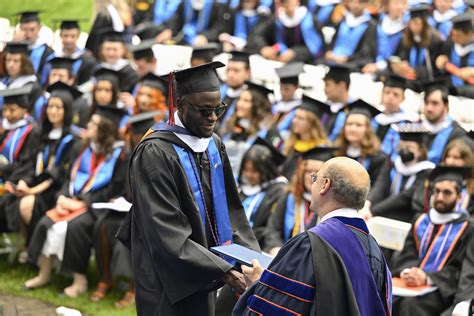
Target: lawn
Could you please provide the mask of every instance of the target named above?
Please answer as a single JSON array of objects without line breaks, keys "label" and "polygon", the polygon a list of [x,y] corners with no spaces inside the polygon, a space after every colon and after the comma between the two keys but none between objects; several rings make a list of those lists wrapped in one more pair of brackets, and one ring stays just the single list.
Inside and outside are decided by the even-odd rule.
[{"label": "lawn", "polygon": [[17,20],[16,13],[27,10],[42,10],[40,17],[43,23],[55,29],[59,27],[58,23],[53,22],[56,20],[77,19],[81,19],[81,30],[88,32],[92,22],[93,0],[15,0],[11,1],[5,0],[0,0],[0,16],[3,17],[9,18],[11,23],[16,23]]},{"label": "lawn", "polygon": [[25,280],[35,276],[38,271],[29,265],[9,264],[6,255],[0,255],[0,292],[7,293],[13,295],[36,298],[57,306],[64,306],[80,310],[84,315],[97,316],[129,316],[136,315],[134,307],[123,310],[119,310],[114,307],[114,302],[120,299],[123,293],[117,290],[113,290],[106,298],[105,300],[99,303],[94,303],[89,300],[90,295],[94,289],[98,279],[98,274],[94,264],[91,260],[88,276],[89,276],[89,292],[80,297],[73,299],[58,295],[62,289],[70,284],[71,279],[57,274],[53,275],[52,283],[45,287],[31,291],[23,291],[21,287]]}]

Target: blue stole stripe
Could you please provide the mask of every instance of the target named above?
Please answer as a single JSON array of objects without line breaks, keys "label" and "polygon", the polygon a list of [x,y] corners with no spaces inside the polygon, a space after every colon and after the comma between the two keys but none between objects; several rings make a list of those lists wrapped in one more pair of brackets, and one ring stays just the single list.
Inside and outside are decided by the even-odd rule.
[{"label": "blue stole stripe", "polygon": [[196,14],[196,13],[192,7],[191,1],[186,1],[184,5],[184,24],[183,29],[184,37],[184,41],[189,44],[193,44],[195,37],[207,29],[208,26],[213,5],[213,1],[208,1],[206,0],[203,9]]},{"label": "blue stole stripe", "polygon": [[398,145],[400,138],[400,134],[396,131],[391,127],[390,127],[384,137],[381,143],[381,150],[388,156],[393,160],[396,156],[397,154],[396,149]]},{"label": "blue stole stripe", "polygon": [[260,282],[269,287],[279,290],[296,297],[296,298],[307,302],[311,302],[314,300],[315,290],[314,286],[307,285],[297,281],[280,275],[269,270],[265,270],[260,278]]},{"label": "blue stole stripe", "polygon": [[288,309],[266,300],[257,295],[253,294],[249,299],[247,303],[249,309],[255,313],[261,315],[284,316],[294,316],[299,314]]},{"label": "blue stole stripe", "polygon": [[415,67],[413,68],[423,65],[425,62],[425,48],[418,47],[413,45],[410,49],[409,54],[409,60],[410,66]]},{"label": "blue stole stripe", "polygon": [[433,142],[431,146],[428,151],[428,160],[436,164],[439,164],[441,160],[442,154],[448,142],[449,138],[450,135],[453,130],[453,125],[451,124],[446,128],[437,133]]},{"label": "blue stole stripe", "polygon": [[296,112],[296,108],[292,110],[289,113],[285,114],[281,121],[278,123],[277,128],[278,131],[286,131],[290,129],[291,127],[292,121],[294,117]]},{"label": "blue stole stripe", "polygon": [[346,116],[345,112],[341,111],[337,114],[336,120],[334,124],[333,128],[328,138],[331,142],[334,142],[340,133],[343,127],[346,120]]},{"label": "blue stole stripe", "polygon": [[[267,192],[263,191],[261,192],[256,194],[252,196],[250,196],[246,198],[241,202],[244,207],[246,215],[247,218],[252,229],[254,226],[254,221],[258,210]],[[254,141],[253,138],[252,141]]]},{"label": "blue stole stripe", "polygon": [[448,20],[442,22],[438,22],[432,17],[428,17],[428,22],[433,28],[439,32],[443,41],[447,39],[447,38],[450,34],[452,27],[452,21]]},{"label": "blue stole stripe", "polygon": [[234,36],[245,39],[246,41],[248,35],[253,29],[259,20],[259,15],[252,16],[246,18],[241,12],[237,12],[235,15],[234,30]]},{"label": "blue stole stripe", "polygon": [[[211,171],[210,178],[214,210],[214,214],[217,228],[217,235],[216,245],[221,245],[228,244],[233,242],[232,229],[229,217],[229,213],[226,195],[224,175],[223,167],[219,151],[214,140],[211,140],[207,150],[207,154],[210,161],[210,167]],[[211,210],[207,206],[205,200],[199,173],[195,164],[192,153],[177,145],[173,144],[173,146],[180,159],[182,165],[185,172],[194,197],[199,209],[203,225],[207,224],[211,225],[207,219]],[[212,233],[214,228],[210,227]]]},{"label": "blue stole stripe", "polygon": [[229,105],[228,106],[224,115],[222,119],[220,124],[221,126],[225,126],[226,124],[230,119],[234,113],[236,108],[236,104],[239,98],[235,98],[233,102]]},{"label": "blue stole stripe", "polygon": [[[54,161],[53,166],[58,167],[62,163],[61,160],[65,151],[69,144],[74,138],[72,134],[68,134],[62,138],[57,146],[56,151],[54,157]],[[47,144],[42,152],[38,154],[37,158],[36,173],[35,171],[36,176],[40,175],[44,170],[48,168],[49,162],[50,148],[50,144]],[[40,168],[40,162],[42,162],[42,168]]]},{"label": "blue stole stripe", "polygon": [[356,159],[358,162],[362,164],[367,171],[369,170],[371,163],[371,157],[362,158],[360,157]]},{"label": "blue stole stripe", "polygon": [[22,141],[31,130],[31,125],[27,123],[27,125],[17,128],[8,132],[10,134],[7,136],[8,140],[4,145],[3,149],[1,153],[4,157],[8,159],[9,163],[13,163],[16,159],[15,154],[17,151],[21,150],[19,146]]},{"label": "blue stole stripe", "polygon": [[34,108],[34,116],[37,122],[40,122],[42,117],[43,112],[47,104],[48,100],[44,94],[43,94],[35,101]]},{"label": "blue stole stripe", "polygon": [[[464,67],[474,67],[474,51],[471,51],[468,56],[466,65],[463,65],[461,56],[458,55],[455,50],[454,45],[451,49],[450,60],[450,62],[456,66],[461,68]],[[451,79],[454,86],[458,87],[460,86],[464,86],[465,84],[463,80],[457,76],[451,75]]]},{"label": "blue stole stripe", "polygon": [[376,57],[376,61],[380,61],[387,60],[393,55],[399,44],[402,38],[403,31],[398,32],[390,35],[385,33],[382,29],[381,22],[377,27],[377,46],[378,52]]},{"label": "blue stole stripe", "polygon": [[46,50],[46,44],[43,44],[30,51],[30,54],[29,54],[35,73],[38,73],[39,68],[41,61],[43,55]]},{"label": "blue stole stripe", "polygon": [[295,198],[293,194],[289,192],[286,202],[286,207],[284,216],[283,229],[283,238],[285,243],[287,241],[292,237],[291,234],[295,224]]},{"label": "blue stole stripe", "polygon": [[108,160],[104,161],[97,167],[93,181],[89,188],[85,188],[85,186],[94,175],[90,172],[91,170],[90,165],[93,152],[88,146],[80,157],[79,167],[75,176],[71,181],[70,194],[75,195],[83,193],[96,191],[108,185],[112,179],[115,166],[117,160],[121,154],[123,148],[121,147],[116,148]]},{"label": "blue stole stripe", "polygon": [[[369,263],[360,242],[354,233],[345,223],[340,220],[343,218],[329,218],[329,219],[310,229],[309,231],[317,235],[327,242],[335,251],[339,255],[351,281],[353,292],[355,296],[360,314],[368,316],[386,315],[386,308],[391,311],[391,273],[384,260],[387,272],[386,279],[388,306],[385,306],[385,302],[380,298]],[[348,224],[353,226],[355,220],[362,221],[361,219],[351,219],[352,224]],[[368,284],[367,280],[371,280]]]},{"label": "blue stole stripe", "polygon": [[72,134],[69,134],[64,137],[63,137],[56,150],[55,158],[54,163],[55,166],[59,166],[61,164],[61,160],[66,149],[71,141],[73,141],[74,138]]},{"label": "blue stole stripe", "polygon": [[365,22],[351,29],[347,24],[345,20],[340,23],[335,44],[333,50],[333,54],[337,56],[341,56],[345,57],[352,56],[356,49],[366,30],[368,29],[370,21]]},{"label": "blue stole stripe", "polygon": [[317,11],[316,16],[318,21],[323,25],[329,24],[331,16],[334,10],[335,6],[334,4],[330,4],[332,5],[321,6],[317,6],[316,11]]},{"label": "blue stole stripe", "polygon": [[72,64],[72,72],[74,77],[77,78],[77,76],[81,66],[82,66],[83,60],[84,59],[80,58]]},{"label": "blue stole stripe", "polygon": [[174,14],[176,12],[180,2],[179,0],[155,0],[154,8],[153,13],[153,23],[158,25],[169,20]]}]

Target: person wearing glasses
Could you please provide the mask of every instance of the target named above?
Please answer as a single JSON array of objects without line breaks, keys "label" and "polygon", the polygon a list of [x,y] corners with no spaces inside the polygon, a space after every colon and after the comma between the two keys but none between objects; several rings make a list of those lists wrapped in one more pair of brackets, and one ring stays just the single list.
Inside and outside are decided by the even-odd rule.
[{"label": "person wearing glasses", "polygon": [[240,298],[233,311],[234,315],[390,315],[391,303],[391,275],[380,248],[375,240],[370,234],[364,221],[357,212],[364,204],[370,188],[370,177],[362,165],[356,161],[347,157],[338,157],[326,161],[317,173],[310,174],[312,179],[310,209],[322,219],[319,224],[289,240],[283,247],[267,269],[263,270],[257,260],[253,260],[253,267],[241,267],[249,284],[254,283]]},{"label": "person wearing glasses", "polygon": [[118,233],[119,239],[131,249],[137,308],[137,315],[215,315],[216,290],[226,284],[237,293],[242,293],[246,286],[242,274],[234,269],[234,262],[229,262],[211,252],[209,247],[235,243],[258,251],[259,247],[248,222],[242,206],[225,149],[214,130],[219,117],[224,113],[226,105],[221,102],[220,83],[215,69],[225,66],[219,62],[213,62],[169,74],[170,102],[170,114],[168,123],[155,124],[134,151],[131,159],[130,182],[133,204]]},{"label": "person wearing glasses", "polygon": [[438,287],[434,292],[418,297],[395,297],[393,303],[393,315],[439,315],[453,304],[463,261],[469,241],[472,239],[473,226],[469,219],[467,212],[456,212],[457,202],[461,199],[464,179],[471,177],[471,168],[438,166],[429,177],[432,184],[431,207],[429,211],[416,218],[408,235],[402,251],[393,264],[394,276],[399,276],[405,283],[409,287],[428,285]]}]

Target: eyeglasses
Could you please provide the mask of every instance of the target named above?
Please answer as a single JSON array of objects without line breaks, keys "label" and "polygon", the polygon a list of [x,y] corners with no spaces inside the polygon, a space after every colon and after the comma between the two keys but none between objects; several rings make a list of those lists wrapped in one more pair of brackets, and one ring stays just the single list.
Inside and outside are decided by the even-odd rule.
[{"label": "eyeglasses", "polygon": [[224,114],[227,107],[227,106],[228,105],[223,102],[221,102],[219,106],[215,107],[210,106],[197,107],[192,104],[188,102],[187,102],[189,106],[193,111],[198,112],[200,113],[203,118],[207,118],[208,117],[213,113],[215,113],[218,118],[219,118]]},{"label": "eyeglasses", "polygon": [[317,174],[314,173],[310,175],[312,183],[315,183],[317,180]]}]

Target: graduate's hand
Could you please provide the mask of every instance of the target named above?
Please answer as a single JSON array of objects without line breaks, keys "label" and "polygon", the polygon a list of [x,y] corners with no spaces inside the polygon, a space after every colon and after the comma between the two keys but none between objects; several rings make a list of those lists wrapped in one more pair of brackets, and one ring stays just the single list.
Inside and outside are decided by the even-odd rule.
[{"label": "graduate's hand", "polygon": [[170,29],[165,29],[165,30],[158,34],[155,38],[156,42],[161,44],[171,39],[172,37],[172,30]]},{"label": "graduate's hand", "polygon": [[362,68],[362,72],[365,73],[373,73],[377,72],[378,69],[376,64],[374,63],[370,63],[366,65]]},{"label": "graduate's hand", "polygon": [[69,211],[61,206],[58,202],[56,206],[56,211],[59,215],[64,216],[70,213],[69,212]]},{"label": "graduate's hand", "polygon": [[195,39],[193,44],[195,45],[193,46],[202,46],[208,44],[208,40],[205,36],[200,34],[201,35],[197,35]]},{"label": "graduate's hand", "polygon": [[119,100],[129,109],[133,108],[133,107],[135,104],[135,98],[128,92],[121,92],[119,95]]},{"label": "graduate's hand", "polygon": [[246,285],[245,280],[243,274],[235,270],[231,269],[223,276],[221,280],[228,285],[238,294],[242,294],[246,289]]},{"label": "graduate's hand", "polygon": [[425,285],[427,284],[427,275],[422,269],[415,267],[411,267],[413,268],[403,270],[400,276],[404,280],[406,285],[409,286],[413,286],[413,287]]},{"label": "graduate's hand", "polygon": [[275,247],[271,249],[270,249],[269,253],[272,257],[276,257],[281,248],[282,247]]},{"label": "graduate's hand", "polygon": [[437,57],[435,61],[436,67],[441,70],[443,70],[448,62],[449,62],[449,58],[445,55],[441,55]]},{"label": "graduate's hand", "polygon": [[247,286],[251,286],[254,283],[259,280],[264,270],[257,259],[253,259],[252,262],[253,267],[244,266],[244,265],[241,266],[245,279]]},{"label": "graduate's hand", "polygon": [[474,77],[474,67],[464,67],[460,69],[459,75],[461,79],[466,80]]},{"label": "graduate's hand", "polygon": [[31,194],[31,189],[24,180],[19,180],[18,185],[17,183],[15,195],[20,197],[23,196],[30,194]]},{"label": "graduate's hand", "polygon": [[264,58],[268,59],[275,60],[277,59],[277,51],[271,46],[265,46],[267,47],[263,47],[260,51],[260,53]]},{"label": "graduate's hand", "polygon": [[282,54],[278,57],[278,59],[280,62],[287,63],[294,59],[295,57],[295,51],[291,49],[288,49]]}]

